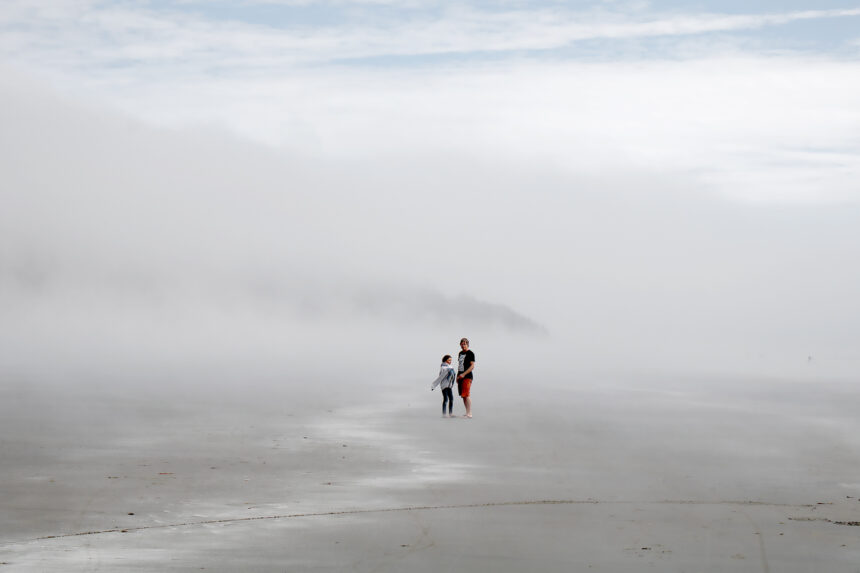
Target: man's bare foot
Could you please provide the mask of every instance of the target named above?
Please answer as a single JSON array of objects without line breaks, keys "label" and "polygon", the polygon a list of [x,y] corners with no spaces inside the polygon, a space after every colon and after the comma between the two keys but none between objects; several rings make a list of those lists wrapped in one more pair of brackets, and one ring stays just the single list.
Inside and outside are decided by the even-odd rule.
[{"label": "man's bare foot", "polygon": [[472,415],[471,414],[467,414],[462,417],[464,418],[472,418]]}]

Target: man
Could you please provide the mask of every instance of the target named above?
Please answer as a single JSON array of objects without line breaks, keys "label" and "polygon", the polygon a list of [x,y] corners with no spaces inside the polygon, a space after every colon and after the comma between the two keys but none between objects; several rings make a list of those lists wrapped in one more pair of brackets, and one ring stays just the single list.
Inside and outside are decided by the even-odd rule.
[{"label": "man", "polygon": [[457,380],[459,395],[463,400],[466,411],[465,418],[472,418],[470,390],[473,377],[472,371],[475,365],[475,354],[469,348],[469,340],[463,337],[460,342],[461,351],[458,356],[458,375]]}]

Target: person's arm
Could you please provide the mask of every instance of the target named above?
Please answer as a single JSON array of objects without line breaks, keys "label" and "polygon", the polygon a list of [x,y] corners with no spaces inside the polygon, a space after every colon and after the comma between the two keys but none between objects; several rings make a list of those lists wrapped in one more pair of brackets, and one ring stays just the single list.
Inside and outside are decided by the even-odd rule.
[{"label": "person's arm", "polygon": [[441,383],[444,379],[446,375],[447,374],[443,371],[442,371],[435,381],[432,383],[431,387],[431,391],[435,389],[435,387]]},{"label": "person's arm", "polygon": [[473,370],[475,366],[475,360],[473,360],[469,367],[463,372],[464,373],[459,374],[458,378],[463,378]]}]

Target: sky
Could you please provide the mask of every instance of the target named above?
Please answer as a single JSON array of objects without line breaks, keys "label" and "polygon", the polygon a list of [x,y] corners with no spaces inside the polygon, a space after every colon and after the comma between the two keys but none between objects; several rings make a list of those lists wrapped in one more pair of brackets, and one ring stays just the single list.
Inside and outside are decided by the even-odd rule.
[{"label": "sky", "polygon": [[469,336],[488,376],[514,372],[565,378],[590,369],[756,372],[789,376],[850,375],[860,362],[860,271],[856,270],[860,240],[860,3],[838,2],[462,2],[398,0],[177,1],[6,0],[0,7],[0,269],[0,368],[15,375],[59,376],[71,371],[142,372],[190,364],[255,373],[320,370],[432,380],[439,356],[456,351],[460,336]]}]

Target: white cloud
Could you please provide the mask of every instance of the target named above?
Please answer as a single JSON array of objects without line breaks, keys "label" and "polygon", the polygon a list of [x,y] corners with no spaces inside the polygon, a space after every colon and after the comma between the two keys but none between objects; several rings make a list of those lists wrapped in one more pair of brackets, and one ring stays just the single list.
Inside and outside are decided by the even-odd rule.
[{"label": "white cloud", "polygon": [[194,13],[147,10],[127,4],[106,7],[86,2],[23,4],[13,2],[4,6],[5,33],[0,44],[21,69],[29,66],[61,85],[64,91],[102,99],[135,116],[165,126],[198,124],[220,126],[258,141],[314,155],[345,157],[451,152],[488,161],[499,157],[524,164],[536,160],[586,174],[620,164],[656,172],[695,174],[702,186],[742,197],[787,200],[854,200],[853,180],[857,172],[858,75],[856,62],[797,56],[756,56],[735,50],[672,61],[624,60],[589,63],[510,58],[490,63],[479,60],[422,67],[373,68],[311,64],[370,56],[554,48],[578,39],[697,35],[702,32],[747,29],[808,19],[857,17],[859,10],[826,10],[738,16],[706,14],[655,16],[637,10],[634,16],[601,11],[577,13],[549,9],[487,13],[469,8],[447,8],[439,18],[282,30],[236,22],[208,20]]},{"label": "white cloud", "polygon": [[540,64],[528,62],[398,71],[346,69],[296,72],[277,78],[249,78],[167,83],[111,90],[109,98],[130,112],[162,125],[218,123],[255,140],[311,155],[368,160],[379,157],[458,155],[490,164],[500,160],[517,165],[551,165],[569,173],[593,175],[626,168],[695,178],[703,188],[752,198],[778,200],[858,200],[853,182],[858,168],[858,119],[860,115],[860,75],[855,62],[832,62],[815,58],[734,56],[681,62]]}]

